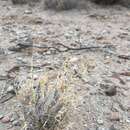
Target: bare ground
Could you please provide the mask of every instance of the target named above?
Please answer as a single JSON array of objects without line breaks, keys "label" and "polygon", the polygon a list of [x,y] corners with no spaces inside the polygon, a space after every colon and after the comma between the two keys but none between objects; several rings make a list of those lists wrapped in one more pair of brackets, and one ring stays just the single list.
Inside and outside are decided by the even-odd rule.
[{"label": "bare ground", "polygon": [[[76,9],[68,11],[57,12],[43,9],[42,5],[30,6],[26,5],[20,6],[15,6],[9,1],[0,1],[0,57],[0,90],[1,98],[8,91],[12,90],[12,86],[15,92],[19,90],[21,86],[31,79],[32,49],[28,48],[24,48],[17,51],[16,45],[19,44],[29,45],[33,43],[34,46],[39,46],[33,48],[33,75],[36,80],[45,75],[45,74],[52,75],[52,81],[56,78],[55,74],[65,75],[63,77],[65,81],[65,86],[67,86],[66,94],[71,105],[67,113],[68,117],[64,130],[87,130],[88,128],[94,130],[97,128],[100,130],[124,130],[129,130],[130,128],[130,83],[130,22],[130,9],[119,5],[115,5],[110,7],[103,7],[88,3],[85,5],[85,9]],[[13,113],[21,115],[19,100],[15,96],[7,102],[0,104],[0,115],[12,116]],[[21,128],[12,126],[13,122],[9,121],[9,123],[0,123],[0,130],[6,130],[8,129],[13,130]],[[72,49],[77,48],[79,49]]]}]

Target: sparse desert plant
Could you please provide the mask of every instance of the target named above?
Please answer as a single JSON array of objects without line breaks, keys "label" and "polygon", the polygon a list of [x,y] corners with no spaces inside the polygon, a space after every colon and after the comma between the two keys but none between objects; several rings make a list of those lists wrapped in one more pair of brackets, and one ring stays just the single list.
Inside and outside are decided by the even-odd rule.
[{"label": "sparse desert plant", "polygon": [[40,86],[38,86],[36,92],[37,90],[36,94],[37,92],[37,97],[35,105],[30,107],[25,107],[24,110],[25,121],[27,125],[26,126],[27,129],[32,130],[53,130],[56,126],[57,128],[58,122],[57,117],[59,113],[60,109],[61,110],[63,106],[62,100],[61,102],[58,96],[57,90],[53,90],[51,91],[44,97],[40,95]]},{"label": "sparse desert plant", "polygon": [[58,79],[58,74],[56,74],[52,72],[50,72],[49,77],[47,74],[43,76],[45,77],[40,78],[37,85],[35,83],[34,87],[35,86],[33,89],[31,82],[33,81],[29,80],[28,83],[25,83],[25,86],[22,87],[17,96],[19,100],[22,104],[22,109],[24,116],[24,126],[23,130],[27,129],[30,130],[53,130],[58,127],[59,124],[62,124],[63,120],[66,116],[65,117],[66,110],[63,89],[64,86],[62,81],[60,80],[62,79]]},{"label": "sparse desert plant", "polygon": [[15,4],[25,4],[31,2],[39,2],[41,0],[12,0],[12,3]]},{"label": "sparse desert plant", "polygon": [[12,3],[15,4],[23,4],[27,3],[27,0],[12,0]]},{"label": "sparse desert plant", "polygon": [[109,5],[113,4],[119,1],[120,0],[93,0],[96,4]]},{"label": "sparse desert plant", "polygon": [[23,104],[23,111],[22,109],[24,116],[24,124],[26,124],[24,128],[22,129],[37,130],[52,130],[57,127],[60,122],[60,121],[65,117],[61,118],[64,114],[64,111],[63,113],[60,111],[63,111],[63,102],[60,98],[56,89],[51,90],[49,93],[47,93],[45,97],[42,96],[40,90],[40,86],[37,86],[36,98],[36,102],[33,104],[31,104],[27,105]]},{"label": "sparse desert plant", "polygon": [[[64,62],[60,70],[51,70],[46,73],[44,73],[44,75],[39,76],[39,77],[35,83],[34,83],[32,79],[29,79],[29,81],[25,83],[25,85],[21,87],[21,89],[17,95],[18,99],[22,102],[23,106],[24,121],[24,126],[22,130],[60,130],[65,127],[69,120],[69,116],[71,109],[72,111],[71,105],[74,106],[71,104],[75,104],[75,100],[76,96],[73,89],[73,84],[76,80],[77,84],[80,80],[78,76],[78,74],[82,73],[82,70],[86,69],[85,74],[87,70],[88,63],[84,62],[84,60],[77,58],[73,57],[75,58],[67,58]],[[77,72],[77,69],[80,69],[81,71]],[[79,62],[80,59],[81,62]],[[78,65],[77,62],[79,63]],[[76,62],[76,66],[75,65]]]},{"label": "sparse desert plant", "polygon": [[50,9],[63,10],[67,10],[72,9],[76,7],[78,3],[78,0],[44,0],[44,6],[46,9]]}]

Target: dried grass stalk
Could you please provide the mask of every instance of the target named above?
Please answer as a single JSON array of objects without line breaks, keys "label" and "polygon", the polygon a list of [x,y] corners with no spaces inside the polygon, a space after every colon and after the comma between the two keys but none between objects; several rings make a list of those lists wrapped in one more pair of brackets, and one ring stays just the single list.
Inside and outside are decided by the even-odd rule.
[{"label": "dried grass stalk", "polygon": [[24,106],[24,113],[25,119],[26,125],[27,123],[26,129],[31,130],[54,130],[54,128],[56,128],[58,124],[58,120],[55,118],[58,116],[59,112],[62,108],[63,107],[63,103],[61,99],[60,101],[60,97],[58,91],[55,89],[53,89],[50,91],[44,96],[43,95],[41,92],[41,88],[39,84],[36,88],[36,91],[35,104],[30,106]]}]

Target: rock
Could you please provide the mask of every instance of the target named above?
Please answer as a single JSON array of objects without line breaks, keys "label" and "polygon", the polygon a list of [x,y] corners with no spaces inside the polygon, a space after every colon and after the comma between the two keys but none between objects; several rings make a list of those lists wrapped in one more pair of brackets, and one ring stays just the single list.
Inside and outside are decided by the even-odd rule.
[{"label": "rock", "polygon": [[113,121],[120,121],[120,116],[119,112],[112,112],[110,116],[110,120]]},{"label": "rock", "polygon": [[32,14],[32,11],[30,10],[26,10],[25,9],[24,14]]},{"label": "rock", "polygon": [[9,86],[7,90],[7,93],[11,93],[14,92],[14,87],[13,86]]},{"label": "rock", "polygon": [[115,111],[120,111],[120,107],[118,103],[113,103],[112,109],[110,110]]},{"label": "rock", "polygon": [[74,63],[78,62],[79,58],[75,57],[72,57],[70,60],[71,63]]},{"label": "rock", "polygon": [[1,115],[0,115],[0,120],[5,116]]},{"label": "rock", "polygon": [[116,128],[113,124],[109,129],[110,130],[118,130],[120,129]]},{"label": "rock", "polygon": [[126,111],[130,112],[130,101],[126,99],[124,101],[124,98],[121,102],[120,100],[120,104],[119,104],[121,109],[124,111]]},{"label": "rock", "polygon": [[2,118],[1,122],[4,123],[9,123],[10,121],[10,120],[9,116],[6,116]]},{"label": "rock", "polygon": [[98,118],[97,121],[98,124],[101,125],[104,123],[102,119],[100,118]]},{"label": "rock", "polygon": [[16,120],[12,122],[12,125],[15,126],[20,126],[21,125],[19,121],[17,120]]},{"label": "rock", "polygon": [[10,119],[11,123],[12,122],[18,119],[20,117],[18,115],[14,113]]},{"label": "rock", "polygon": [[34,80],[37,80],[38,79],[38,75],[34,74],[33,77]]},{"label": "rock", "polygon": [[95,130],[109,130],[109,128],[101,127],[99,127]]},{"label": "rock", "polygon": [[34,24],[42,24],[43,22],[43,18],[42,20],[39,16],[38,18],[34,18],[36,19],[31,22]]},{"label": "rock", "polygon": [[105,90],[105,94],[108,96],[115,96],[117,92],[116,86],[113,86],[109,87],[109,88]]}]

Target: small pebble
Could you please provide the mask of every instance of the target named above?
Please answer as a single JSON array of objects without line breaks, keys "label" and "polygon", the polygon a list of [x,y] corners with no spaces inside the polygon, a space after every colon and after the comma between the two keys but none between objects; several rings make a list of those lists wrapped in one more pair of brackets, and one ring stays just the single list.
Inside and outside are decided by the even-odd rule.
[{"label": "small pebble", "polygon": [[0,120],[5,116],[1,115],[0,115]]},{"label": "small pebble", "polygon": [[112,112],[110,116],[110,120],[113,121],[120,121],[120,117],[119,112]]},{"label": "small pebble", "polygon": [[13,92],[14,92],[14,87],[13,86],[9,86],[7,90],[8,93]]},{"label": "small pebble", "polygon": [[42,24],[43,22],[44,21],[40,18],[38,18],[34,20],[34,23],[37,24]]},{"label": "small pebble", "polygon": [[99,127],[95,130],[109,130],[109,128],[101,127]]},{"label": "small pebble", "polygon": [[117,92],[116,86],[113,86],[111,87],[107,89],[106,88],[105,94],[108,96],[115,96]]},{"label": "small pebble", "polygon": [[18,115],[14,113],[10,119],[11,123],[12,122],[18,119],[20,117]]},{"label": "small pebble", "polygon": [[38,79],[38,75],[34,74],[33,76],[34,80],[37,80]]},{"label": "small pebble", "polygon": [[111,130],[119,130],[113,125],[108,129]]},{"label": "small pebble", "polygon": [[6,116],[2,118],[1,121],[3,123],[9,123],[10,121],[10,120],[9,116]]},{"label": "small pebble", "polygon": [[24,13],[27,14],[32,14],[32,11],[30,10],[25,10]]},{"label": "small pebble", "polygon": [[98,124],[101,125],[104,123],[102,119],[98,118],[97,121]]},{"label": "small pebble", "polygon": [[17,120],[16,120],[12,122],[12,125],[15,126],[20,126],[20,122]]}]

